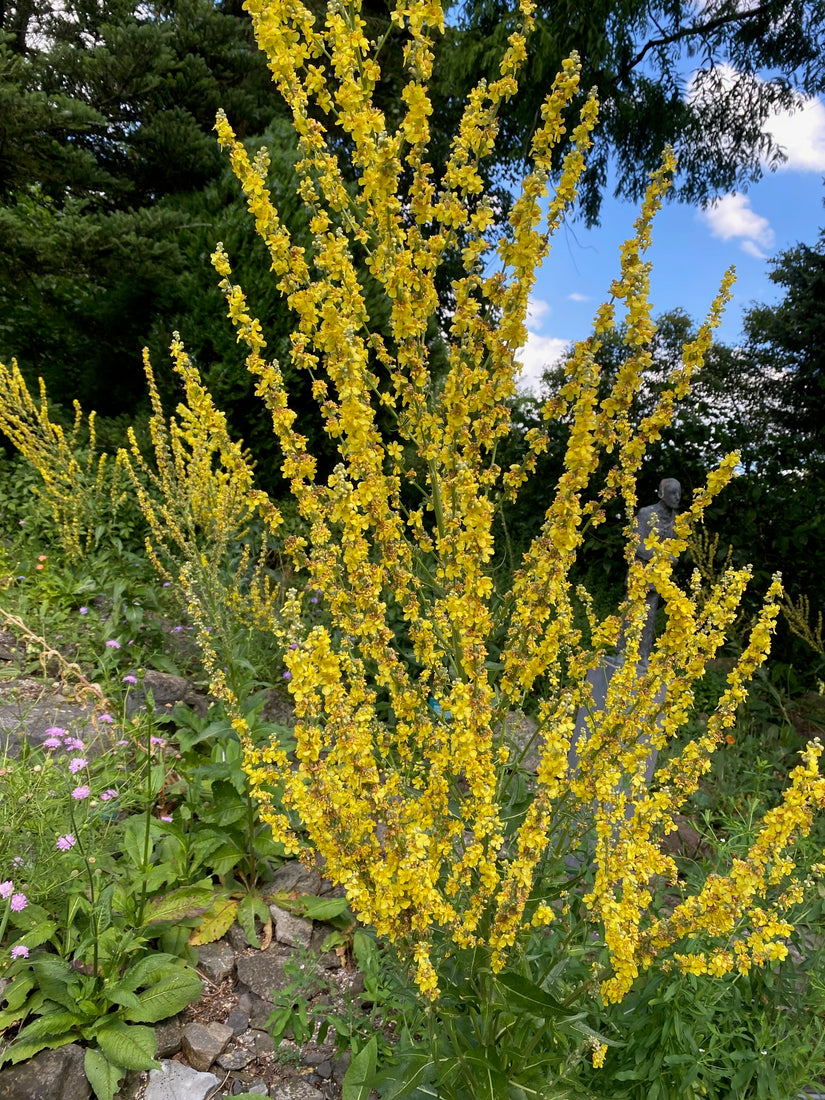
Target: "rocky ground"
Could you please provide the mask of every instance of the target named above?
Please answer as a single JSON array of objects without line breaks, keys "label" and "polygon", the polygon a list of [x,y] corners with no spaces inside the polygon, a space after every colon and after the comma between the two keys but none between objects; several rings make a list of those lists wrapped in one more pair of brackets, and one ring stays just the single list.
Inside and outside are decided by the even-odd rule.
[{"label": "rocky ground", "polygon": [[[220,941],[199,947],[197,969],[203,981],[203,996],[181,1014],[156,1026],[160,1070],[128,1075],[117,1100],[223,1100],[244,1092],[280,1100],[338,1100],[349,1057],[337,1054],[330,1039],[322,1045],[310,1040],[298,1044],[286,1037],[276,1046],[266,1026],[278,995],[293,980],[296,971],[305,973],[310,997],[323,998],[332,1011],[337,1007],[358,1011],[364,982],[342,950],[324,952],[321,947],[332,927],[293,915],[272,904],[272,938],[263,949],[249,947],[242,929],[235,924]],[[82,1048],[74,1044],[54,1051],[46,1051],[22,1065],[0,1069],[0,1100],[90,1100],[91,1090],[84,1073]],[[297,895],[329,892],[318,874],[296,862],[283,865],[277,872],[270,891]]]}]

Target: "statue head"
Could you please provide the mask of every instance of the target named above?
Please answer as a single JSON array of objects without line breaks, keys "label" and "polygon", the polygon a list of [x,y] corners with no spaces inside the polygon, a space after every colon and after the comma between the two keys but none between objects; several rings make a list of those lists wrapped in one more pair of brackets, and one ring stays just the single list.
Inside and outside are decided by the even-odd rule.
[{"label": "statue head", "polygon": [[681,487],[679,481],[673,478],[665,478],[660,483],[658,493],[659,499],[670,509],[674,511],[677,509],[681,499]]}]

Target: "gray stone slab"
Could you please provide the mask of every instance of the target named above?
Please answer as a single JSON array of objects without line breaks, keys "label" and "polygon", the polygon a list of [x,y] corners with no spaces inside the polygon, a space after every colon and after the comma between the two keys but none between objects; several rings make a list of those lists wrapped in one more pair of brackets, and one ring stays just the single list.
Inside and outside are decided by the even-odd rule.
[{"label": "gray stone slab", "polygon": [[0,1100],[89,1100],[91,1089],[84,1070],[84,1051],[78,1044],[69,1044],[58,1049],[43,1051],[26,1062],[0,1070]]},{"label": "gray stone slab", "polygon": [[211,1073],[197,1071],[179,1062],[173,1061],[161,1061],[161,1070],[151,1070],[144,1100],[205,1100],[219,1084],[219,1078]]}]

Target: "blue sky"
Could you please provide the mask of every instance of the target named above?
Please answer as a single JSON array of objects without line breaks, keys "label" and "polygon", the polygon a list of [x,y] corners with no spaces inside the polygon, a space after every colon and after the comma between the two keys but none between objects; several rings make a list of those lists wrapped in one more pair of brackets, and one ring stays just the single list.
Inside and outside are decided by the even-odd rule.
[{"label": "blue sky", "polygon": [[[696,320],[703,318],[728,265],[735,264],[738,276],[732,301],[717,337],[735,346],[741,338],[743,313],[754,302],[776,302],[781,292],[769,279],[769,258],[799,242],[814,244],[825,221],[825,103],[809,98],[801,111],[774,117],[768,127],[788,155],[785,165],[776,172],[768,172],[744,194],[726,195],[706,210],[678,203],[667,203],[656,219],[653,230],[651,296],[655,315],[679,306]],[[591,231],[573,219],[558,230],[550,256],[539,273],[528,318],[529,339],[522,355],[524,366],[520,386],[535,389],[543,367],[555,360],[568,342],[588,336],[592,317],[617,272],[619,245],[630,234],[637,211],[635,205],[608,198],[603,204],[602,225]]]}]

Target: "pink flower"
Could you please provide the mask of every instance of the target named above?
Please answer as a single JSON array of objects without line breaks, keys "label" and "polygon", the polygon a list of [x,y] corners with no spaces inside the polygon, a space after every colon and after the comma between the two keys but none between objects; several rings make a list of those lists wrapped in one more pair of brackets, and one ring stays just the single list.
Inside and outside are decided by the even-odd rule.
[{"label": "pink flower", "polygon": [[79,609],[79,614],[82,615],[86,615],[88,612],[88,607],[82,606]]},{"label": "pink flower", "polygon": [[150,739],[150,744],[157,746],[163,746],[165,743],[164,739],[153,736]]},{"label": "pink flower", "polygon": [[121,739],[116,742],[116,746],[125,746],[129,744],[129,741],[126,739]]},{"label": "pink flower", "polygon": [[118,790],[109,788],[100,795],[102,801],[107,801],[118,797]]},{"label": "pink flower", "polygon": [[75,837],[71,834],[66,834],[66,835],[58,837],[56,845],[59,850],[64,851],[69,851],[76,843]]},{"label": "pink flower", "polygon": [[12,895],[10,903],[10,909],[14,912],[20,912],[27,906],[28,902],[26,896],[20,892]]},{"label": "pink flower", "polygon": [[53,726],[46,729],[45,732],[46,736],[51,737],[65,737],[67,733],[66,729],[57,726]]},{"label": "pink flower", "polygon": [[83,751],[85,746],[83,741],[77,738],[67,738],[65,742],[65,747],[71,751]]},{"label": "pink flower", "polygon": [[105,646],[110,648],[117,649],[121,648],[121,645],[119,641],[112,639],[106,640]]},{"label": "pink flower", "polygon": [[73,757],[69,763],[69,769],[70,773],[74,774],[87,766],[88,762],[85,758],[79,757]]},{"label": "pink flower", "polygon": [[10,954],[10,958],[13,960],[20,958],[27,959],[29,956],[29,948],[24,945],[18,945],[13,947]]},{"label": "pink flower", "polygon": [[0,883],[0,898],[7,899],[13,891],[13,880],[8,880]]},{"label": "pink flower", "polygon": [[43,743],[43,747],[49,749],[54,749],[62,747],[62,741],[55,737],[50,737],[45,739]]},{"label": "pink flower", "polygon": [[107,712],[98,716],[98,721],[103,723],[110,724],[114,722],[114,718]]},{"label": "pink flower", "polygon": [[77,800],[88,798],[91,792],[89,787],[85,785],[74,788],[72,792],[72,797]]},{"label": "pink flower", "polygon": [[170,823],[173,822],[173,817],[170,815],[159,815],[159,820]]},{"label": "pink flower", "polygon": [[127,674],[122,678],[123,682],[134,685],[138,683],[137,677],[131,674]]}]

